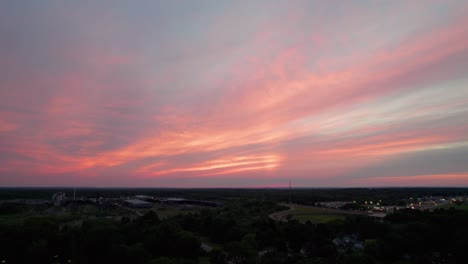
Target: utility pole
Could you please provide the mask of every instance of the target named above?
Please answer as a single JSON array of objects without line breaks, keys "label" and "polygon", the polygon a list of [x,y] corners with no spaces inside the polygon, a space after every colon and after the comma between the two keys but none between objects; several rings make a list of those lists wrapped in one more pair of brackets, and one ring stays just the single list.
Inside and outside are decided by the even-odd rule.
[{"label": "utility pole", "polygon": [[293,203],[292,202],[292,191],[291,182],[289,179],[289,204]]}]

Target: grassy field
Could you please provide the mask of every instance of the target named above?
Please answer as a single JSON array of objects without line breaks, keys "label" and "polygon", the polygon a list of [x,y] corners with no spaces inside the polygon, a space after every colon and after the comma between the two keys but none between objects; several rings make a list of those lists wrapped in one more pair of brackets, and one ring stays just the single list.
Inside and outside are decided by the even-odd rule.
[{"label": "grassy field", "polygon": [[156,210],[157,215],[162,219],[164,219],[181,214],[188,214],[195,213],[199,213],[200,209],[196,208],[192,209],[186,209],[182,210],[175,208],[167,208],[169,209],[161,210]]},{"label": "grassy field", "polygon": [[155,211],[159,218],[164,219],[172,217],[178,215],[197,213],[204,209],[213,209],[211,208],[200,207],[192,206],[182,206],[178,207],[156,207],[149,209],[145,209],[137,210],[142,214],[144,214],[150,211]]},{"label": "grassy field", "polygon": [[293,214],[293,219],[296,219],[302,223],[309,221],[313,223],[326,223],[336,221],[345,220],[346,216],[342,215],[334,214],[305,214],[303,215],[299,214],[295,214],[294,216]]},{"label": "grassy field", "polygon": [[200,256],[199,261],[198,263],[201,264],[210,264],[210,262],[209,257],[201,257]]},{"label": "grassy field", "polygon": [[468,203],[465,203],[460,205],[450,204],[446,205],[441,208],[443,208],[448,209],[452,207],[456,209],[457,210],[464,210],[468,211]]},{"label": "grassy field", "polygon": [[20,213],[22,214],[2,215],[0,218],[0,225],[12,225],[21,224],[25,222],[26,221],[46,221],[44,220],[50,221],[56,223],[63,223],[74,220],[74,216],[70,215],[71,214],[55,215],[41,215],[29,213]]},{"label": "grassy field", "polygon": [[313,223],[326,223],[336,221],[344,220],[347,216],[345,215],[356,214],[355,212],[333,209],[318,207],[292,205],[294,206],[290,206],[290,210],[280,212],[270,215],[270,217],[276,220],[284,221],[288,219],[288,218],[295,219],[303,223],[309,221]]}]

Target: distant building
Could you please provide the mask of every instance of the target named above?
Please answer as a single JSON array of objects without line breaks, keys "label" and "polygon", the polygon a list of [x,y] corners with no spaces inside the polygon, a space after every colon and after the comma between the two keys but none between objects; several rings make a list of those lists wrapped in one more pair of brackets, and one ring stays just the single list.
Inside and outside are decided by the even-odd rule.
[{"label": "distant building", "polygon": [[183,198],[168,198],[164,200],[166,201],[165,202],[169,204],[182,204],[187,200]]},{"label": "distant building", "polygon": [[367,216],[369,217],[375,221],[378,222],[383,222],[384,219],[386,215],[386,213],[382,212],[375,212],[377,213],[373,213]]},{"label": "distant building", "polygon": [[144,195],[135,195],[135,198],[139,200],[141,200],[154,199],[153,197]]},{"label": "distant building", "polygon": [[54,194],[53,193],[52,200],[52,204],[55,206],[59,206],[63,204],[66,198],[66,197],[65,193],[61,192],[59,192]]},{"label": "distant building", "polygon": [[144,201],[136,199],[129,199],[124,201],[126,205],[127,205],[132,208],[149,208],[153,207],[153,204],[149,202]]},{"label": "distant building", "polygon": [[343,253],[347,250],[352,248],[357,249],[363,249],[364,247],[364,243],[360,240],[356,234],[348,234],[350,235],[346,235],[338,237],[332,240],[332,243],[338,248],[338,252]]},{"label": "distant building", "polygon": [[136,195],[135,197],[136,199],[152,203],[161,203],[161,200],[157,198],[151,196],[141,195]]}]

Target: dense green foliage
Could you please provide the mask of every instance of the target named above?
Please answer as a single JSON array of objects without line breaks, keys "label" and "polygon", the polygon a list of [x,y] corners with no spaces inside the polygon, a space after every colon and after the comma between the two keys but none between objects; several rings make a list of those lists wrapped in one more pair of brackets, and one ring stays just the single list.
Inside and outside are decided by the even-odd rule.
[{"label": "dense green foliage", "polygon": [[[415,210],[401,210],[389,215],[381,222],[362,216],[347,216],[345,220],[334,221],[324,224],[301,223],[297,220],[275,221],[267,216],[271,213],[287,209],[278,205],[276,199],[260,197],[223,198],[224,208],[202,210],[198,213],[182,214],[162,220],[153,211],[132,219],[125,217],[118,221],[114,218],[94,217],[72,224],[76,219],[61,219],[56,216],[45,215],[29,217],[21,222],[0,223],[0,262],[4,260],[8,263],[91,263],[192,264],[198,263],[227,264],[283,264],[344,263],[465,263],[468,258],[468,210],[437,209],[432,212]],[[24,211],[21,207],[2,205],[0,209],[0,218],[5,218]],[[202,242],[214,250],[202,250]],[[348,241],[343,244],[336,241]]]},{"label": "dense green foliage", "polygon": [[[33,218],[19,225],[6,225],[0,226],[0,258],[8,263],[68,263],[69,259],[73,263],[197,263],[197,259],[200,254],[200,240],[191,233],[181,229],[179,225],[172,221],[160,221],[156,214],[149,213],[133,221],[124,217],[120,223],[107,219],[96,219],[84,221],[81,226],[75,227],[61,226],[53,221],[53,218]],[[169,259],[173,258],[175,262],[165,261],[165,258]]]}]

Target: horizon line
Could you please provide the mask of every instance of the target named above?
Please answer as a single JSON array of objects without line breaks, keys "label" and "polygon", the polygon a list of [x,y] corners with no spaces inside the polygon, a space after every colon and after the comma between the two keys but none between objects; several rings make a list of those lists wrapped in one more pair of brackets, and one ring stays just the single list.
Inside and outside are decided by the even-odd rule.
[{"label": "horizon line", "polygon": [[[61,188],[72,189],[76,188],[85,189],[289,189],[289,186],[279,187],[214,187],[151,187],[144,187],[114,186],[0,186],[0,189],[22,189],[20,188],[29,189],[35,188],[38,189],[52,189]],[[379,189],[414,188],[431,188],[436,189],[447,188],[464,189],[468,189],[468,186],[355,186],[335,187],[331,186],[329,187],[292,187],[292,189]]]}]

